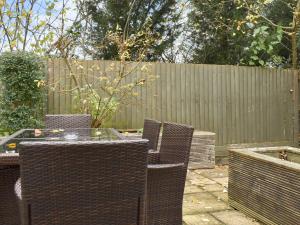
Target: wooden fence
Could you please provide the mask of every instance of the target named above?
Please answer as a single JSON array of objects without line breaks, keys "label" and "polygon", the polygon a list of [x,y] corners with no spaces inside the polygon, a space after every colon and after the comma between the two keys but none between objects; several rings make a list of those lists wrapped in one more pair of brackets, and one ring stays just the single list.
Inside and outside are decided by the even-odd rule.
[{"label": "wooden fence", "polygon": [[[152,84],[140,90],[140,98],[117,114],[108,126],[119,128],[142,128],[144,117],[153,118],[164,121],[171,121],[180,123],[191,124],[195,129],[215,132],[217,136],[216,145],[220,146],[217,155],[221,156],[223,153],[220,147],[234,143],[262,143],[269,142],[281,144],[291,144],[295,142],[297,127],[297,120],[295,104],[298,100],[298,89],[294,82],[298,80],[291,70],[273,69],[267,69],[251,67],[183,64],[153,63],[153,73],[160,77]],[[55,91],[48,95],[48,113],[71,113],[72,99],[69,93]],[[57,59],[48,61],[48,80],[52,82],[59,80],[71,88],[72,84],[68,76],[68,71],[63,61]],[[93,65],[97,64],[105,68],[111,62],[103,61],[85,61],[81,63],[86,71]]]}]

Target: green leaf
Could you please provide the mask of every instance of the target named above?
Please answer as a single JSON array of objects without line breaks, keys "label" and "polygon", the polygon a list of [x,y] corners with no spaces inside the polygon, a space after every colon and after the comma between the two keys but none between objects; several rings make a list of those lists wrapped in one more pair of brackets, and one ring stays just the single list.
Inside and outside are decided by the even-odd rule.
[{"label": "green leaf", "polygon": [[47,10],[48,11],[50,11],[54,9],[55,5],[55,3],[52,3],[48,5]]},{"label": "green leaf", "polygon": [[258,60],[260,58],[257,56],[251,56],[250,58],[254,60]]},{"label": "green leaf", "polygon": [[263,66],[265,65],[265,62],[263,60],[259,60],[259,64]]}]

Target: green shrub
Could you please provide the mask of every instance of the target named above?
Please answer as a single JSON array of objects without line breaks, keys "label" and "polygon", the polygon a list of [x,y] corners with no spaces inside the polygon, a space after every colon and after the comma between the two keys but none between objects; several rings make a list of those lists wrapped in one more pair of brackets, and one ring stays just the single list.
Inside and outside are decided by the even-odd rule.
[{"label": "green shrub", "polygon": [[33,128],[42,126],[42,120],[45,94],[43,88],[39,87],[39,85],[45,78],[45,66],[43,61],[38,57],[32,53],[22,52],[10,52],[4,53],[0,56],[0,79],[1,83],[0,114],[0,127],[10,133],[23,128]]}]

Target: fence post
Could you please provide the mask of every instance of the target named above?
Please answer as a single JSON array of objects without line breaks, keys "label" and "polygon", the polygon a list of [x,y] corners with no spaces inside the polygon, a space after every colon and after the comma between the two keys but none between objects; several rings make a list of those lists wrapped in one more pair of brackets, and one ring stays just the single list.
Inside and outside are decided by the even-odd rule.
[{"label": "fence post", "polygon": [[293,69],[293,107],[293,118],[294,122],[293,137],[294,146],[298,147],[299,145],[299,107],[299,70],[295,69]]}]

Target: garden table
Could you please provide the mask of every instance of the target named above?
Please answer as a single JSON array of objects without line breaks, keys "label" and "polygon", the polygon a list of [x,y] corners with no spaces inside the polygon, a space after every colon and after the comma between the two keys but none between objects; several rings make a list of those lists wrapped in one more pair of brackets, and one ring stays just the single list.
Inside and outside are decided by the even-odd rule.
[{"label": "garden table", "polygon": [[67,129],[23,129],[6,138],[0,142],[0,224],[11,225],[20,225],[19,217],[18,206],[14,192],[14,185],[20,175],[19,164],[19,156],[18,152],[19,148],[19,143],[23,141],[89,141],[109,141],[125,139],[125,137],[116,130],[111,128],[92,129],[86,128],[71,128]]}]

